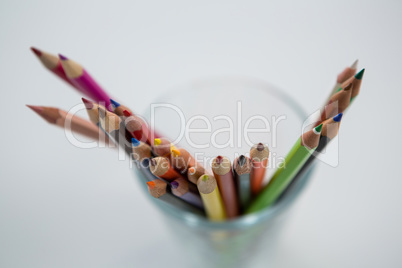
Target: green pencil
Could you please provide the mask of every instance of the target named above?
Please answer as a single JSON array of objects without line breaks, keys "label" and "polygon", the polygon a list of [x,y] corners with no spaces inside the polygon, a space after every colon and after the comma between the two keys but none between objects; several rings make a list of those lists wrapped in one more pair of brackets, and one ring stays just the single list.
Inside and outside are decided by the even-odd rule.
[{"label": "green pencil", "polygon": [[286,157],[282,165],[275,173],[270,181],[252,203],[246,211],[247,214],[256,212],[272,205],[286,188],[298,172],[303,166],[317,146],[318,146],[322,127],[322,123],[320,125],[304,133],[297,141]]}]

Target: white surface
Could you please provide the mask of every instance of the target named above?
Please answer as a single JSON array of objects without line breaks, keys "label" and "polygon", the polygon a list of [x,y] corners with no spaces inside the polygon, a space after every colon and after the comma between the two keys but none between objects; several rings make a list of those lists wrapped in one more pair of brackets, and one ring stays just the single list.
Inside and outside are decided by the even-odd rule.
[{"label": "white surface", "polygon": [[[71,146],[60,129],[49,126],[23,104],[52,105],[67,109],[80,101],[79,95],[45,70],[28,49],[32,45],[50,52],[61,52],[82,63],[113,95],[130,102],[136,110],[142,111],[157,94],[191,79],[214,75],[239,74],[267,80],[285,89],[307,108],[315,109],[321,104],[339,71],[357,58],[366,70],[361,94],[343,122],[340,139],[340,165],[336,168],[321,165],[314,179],[297,204],[297,209],[278,247],[275,259],[268,261],[276,267],[400,267],[402,263],[401,177],[399,173],[401,121],[398,114],[401,96],[400,81],[402,40],[400,34],[402,4],[397,1],[272,1],[210,1],[93,1],[6,1],[0,2],[0,84],[2,95],[1,113],[3,118],[1,140],[0,193],[0,267],[145,267],[161,267],[169,256],[178,254],[170,244],[157,212],[134,183],[126,163],[116,161],[116,155],[99,149],[83,150]],[[156,250],[163,256],[154,259]]]}]

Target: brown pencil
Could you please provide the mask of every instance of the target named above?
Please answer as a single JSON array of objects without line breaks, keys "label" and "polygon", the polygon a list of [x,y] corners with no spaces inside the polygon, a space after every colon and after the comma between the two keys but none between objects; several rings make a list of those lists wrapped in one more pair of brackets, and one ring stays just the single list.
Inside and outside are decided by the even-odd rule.
[{"label": "brown pencil", "polygon": [[82,98],[82,100],[86,108],[87,112],[89,118],[92,123],[99,127],[100,125],[100,121],[98,109],[101,106],[84,98]]},{"label": "brown pencil", "polygon": [[239,210],[238,203],[234,181],[231,164],[229,159],[225,157],[219,156],[213,160],[212,165],[212,170],[217,181],[220,193],[222,197],[227,217],[230,218],[234,218],[239,215]]},{"label": "brown pencil", "polygon": [[252,193],[254,196],[258,194],[262,188],[266,170],[268,163],[269,151],[268,146],[261,143],[259,143],[255,145],[250,149],[250,157],[253,163],[251,172],[250,177],[251,189]]},{"label": "brown pencil", "polygon": [[195,184],[197,184],[198,179],[203,175],[207,173],[206,172],[204,168],[200,165],[195,166],[197,167],[190,167],[187,172],[187,177],[189,181]]},{"label": "brown pencil", "polygon": [[57,108],[52,107],[38,106],[26,105],[31,109],[39,115],[49,123],[59,126],[66,129],[66,120],[71,122],[70,128],[72,132],[80,134],[90,138],[108,143],[109,141],[108,137],[95,125],[89,121],[76,115],[69,114],[68,112]]},{"label": "brown pencil", "polygon": [[175,207],[182,210],[200,215],[206,215],[200,209],[196,207],[191,205],[184,201],[176,197],[170,192],[169,191],[167,183],[159,179],[154,179],[156,180],[148,181],[147,184],[148,190],[151,195],[152,196]]},{"label": "brown pencil", "polygon": [[126,130],[130,135],[131,137],[135,138],[140,141],[147,143],[149,143],[147,133],[144,132],[142,126],[141,121],[136,117],[131,114],[126,110],[124,111],[123,112],[124,116],[121,116],[121,118],[124,122]]},{"label": "brown pencil", "polygon": [[173,169],[168,160],[166,157],[156,157],[150,160],[150,169],[152,173],[156,176],[169,181],[172,181],[180,177],[181,177],[179,173]]},{"label": "brown pencil", "polygon": [[203,204],[199,193],[197,187],[193,184],[188,182],[186,179],[182,178],[178,178],[176,179],[170,183],[172,193],[176,196],[191,204],[200,208],[203,209]]}]

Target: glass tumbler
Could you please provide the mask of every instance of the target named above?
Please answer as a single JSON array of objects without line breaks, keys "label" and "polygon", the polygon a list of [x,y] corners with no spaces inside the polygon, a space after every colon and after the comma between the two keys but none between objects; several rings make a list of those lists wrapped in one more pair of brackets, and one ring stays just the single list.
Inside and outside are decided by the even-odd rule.
[{"label": "glass tumbler", "polygon": [[[225,156],[232,160],[241,154],[248,154],[252,144],[261,142],[269,146],[270,154],[266,180],[270,177],[302,132],[302,125],[307,116],[298,103],[279,89],[261,80],[241,77],[217,77],[219,78],[202,79],[185,84],[170,91],[153,102],[146,114],[151,125],[176,145],[186,149],[208,169],[213,158],[219,155]],[[163,215],[166,221],[164,225],[180,231],[180,235],[174,235],[174,239],[178,239],[184,253],[179,257],[191,267],[247,267],[258,258],[261,263],[269,264],[270,254],[273,254],[276,244],[280,238],[280,229],[286,222],[290,206],[305,186],[311,176],[314,166],[293,183],[273,206],[256,213],[221,222],[213,222],[203,217],[180,210],[151,197],[150,199]],[[135,177],[144,177],[142,172],[133,167]],[[142,180],[138,180],[146,191],[146,186]]]}]

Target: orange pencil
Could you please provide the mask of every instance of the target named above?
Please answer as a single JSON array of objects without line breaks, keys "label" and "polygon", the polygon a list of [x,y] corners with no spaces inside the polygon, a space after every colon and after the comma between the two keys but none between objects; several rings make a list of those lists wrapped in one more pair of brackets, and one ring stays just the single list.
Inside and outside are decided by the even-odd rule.
[{"label": "orange pencil", "polygon": [[150,160],[150,171],[156,176],[169,181],[172,181],[180,177],[181,177],[179,173],[173,169],[168,160],[166,157],[157,157]]},{"label": "orange pencil", "polygon": [[268,163],[269,151],[268,146],[261,143],[259,143],[251,147],[250,153],[250,157],[252,161],[252,167],[250,175],[251,191],[254,196],[258,194],[262,188],[266,170]]}]

